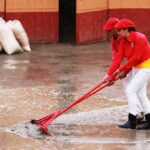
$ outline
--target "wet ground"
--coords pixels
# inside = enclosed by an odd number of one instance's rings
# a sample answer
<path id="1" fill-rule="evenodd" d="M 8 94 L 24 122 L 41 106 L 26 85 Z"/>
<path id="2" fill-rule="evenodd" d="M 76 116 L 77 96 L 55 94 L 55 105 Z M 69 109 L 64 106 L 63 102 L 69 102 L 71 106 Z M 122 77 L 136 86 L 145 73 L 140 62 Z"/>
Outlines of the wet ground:
<path id="1" fill-rule="evenodd" d="M 103 42 L 101 43 L 81 46 L 77 46 L 69 44 L 49 45 L 32 45 L 32 52 L 9 56 L 4 54 L 0 55 L 1 64 L 0 65 L 0 117 L 0 149 L 5 150 L 79 150 L 129 150 L 150 150 L 150 131 L 139 131 L 125 130 L 118 128 L 117 124 L 122 123 L 126 120 L 127 114 L 127 102 L 122 87 L 122 81 L 118 81 L 114 86 L 105 89 L 73 108 L 65 114 L 56 119 L 48 129 L 52 136 L 45 136 L 39 131 L 37 126 L 29 124 L 30 119 L 35 118 L 40 118 L 46 115 L 63 108 L 85 93 L 102 80 L 111 61 L 111 54 L 108 42 Z"/>

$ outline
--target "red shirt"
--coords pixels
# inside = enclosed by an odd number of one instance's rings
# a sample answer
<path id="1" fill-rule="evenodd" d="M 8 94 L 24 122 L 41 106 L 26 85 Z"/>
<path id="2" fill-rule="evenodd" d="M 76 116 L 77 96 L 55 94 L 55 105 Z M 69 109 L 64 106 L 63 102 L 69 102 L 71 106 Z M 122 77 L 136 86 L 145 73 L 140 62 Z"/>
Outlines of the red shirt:
<path id="1" fill-rule="evenodd" d="M 119 37 L 115 40 L 112 36 L 111 42 L 112 54 L 112 59 L 113 61 L 116 56 L 119 50 L 119 46 L 121 42 L 121 39 L 123 38 Z"/>
<path id="2" fill-rule="evenodd" d="M 145 61 L 146 60 L 150 58 L 150 48 L 149 43 L 147 39 L 144 34 L 137 32 L 130 32 L 128 40 L 122 39 L 119 48 L 119 52 L 117 54 L 108 71 L 108 75 L 111 75 L 119 68 L 120 71 L 124 71 L 128 72 L 133 66 L 135 66 L 140 63 Z M 125 63 L 121 68 L 120 66 L 122 61 L 124 57 L 128 59 L 127 63 Z"/>

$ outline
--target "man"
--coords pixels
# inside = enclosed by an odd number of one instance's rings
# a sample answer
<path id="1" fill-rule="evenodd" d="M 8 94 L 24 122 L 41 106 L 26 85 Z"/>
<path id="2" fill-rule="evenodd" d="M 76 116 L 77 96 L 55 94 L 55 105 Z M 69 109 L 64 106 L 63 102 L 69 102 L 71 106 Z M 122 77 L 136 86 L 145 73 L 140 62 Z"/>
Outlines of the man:
<path id="1" fill-rule="evenodd" d="M 119 45 L 121 41 L 121 39 L 118 35 L 114 27 L 115 27 L 115 26 L 119 21 L 119 19 L 117 18 L 110 18 L 106 23 L 103 28 L 106 32 L 107 30 L 108 36 L 108 37 L 111 41 L 112 55 L 112 61 L 114 59 L 116 55 L 119 50 Z"/>
<path id="2" fill-rule="evenodd" d="M 111 18 L 105 23 L 107 24 L 105 24 L 103 29 L 108 32 L 108 38 L 111 39 L 112 56 L 112 62 L 117 56 L 117 55 L 120 49 L 121 41 L 124 39 L 120 36 L 118 36 L 117 31 L 115 28 L 115 26 L 119 23 L 119 19 L 117 18 Z M 126 92 L 126 88 L 128 84 L 129 84 L 132 77 L 132 73 L 130 68 L 126 73 L 121 75 L 122 77 L 120 78 L 125 78 L 126 76 L 126 79 L 124 81 L 124 89 Z M 141 123 L 141 121 L 143 118 L 144 117 L 143 112 L 142 106 L 139 104 L 136 106 L 138 107 L 138 111 L 139 111 L 137 115 L 138 115 L 138 122 Z M 128 128 L 129 124 L 129 122 L 127 122 L 123 127 L 124 128 Z M 110 85 L 114 84 L 114 81 L 112 80 L 110 80 Z M 105 79 L 109 77 L 108 73 L 104 78 Z M 123 126 L 119 126 L 121 127 Z"/>
<path id="3" fill-rule="evenodd" d="M 119 51 L 112 64 L 109 68 L 107 73 L 109 77 L 110 76 L 116 72 L 119 68 L 118 74 L 119 78 L 123 78 L 127 75 L 126 79 L 123 81 L 125 82 L 124 87 L 128 100 L 129 111 L 128 120 L 125 124 L 119 126 L 119 127 L 124 128 L 136 129 L 137 127 L 138 120 L 137 119 L 137 115 L 141 115 L 141 112 L 144 112 L 147 123 L 142 129 L 150 129 L 150 103 L 147 97 L 146 92 L 146 86 L 148 81 L 150 77 L 150 52 L 148 40 L 146 38 L 144 34 L 137 32 L 136 33 L 135 24 L 130 20 L 126 19 L 122 19 L 115 27 L 117 30 L 117 34 L 122 37 L 122 40 L 119 47 Z M 122 66 L 120 67 L 123 58 L 127 58 L 128 61 Z"/>

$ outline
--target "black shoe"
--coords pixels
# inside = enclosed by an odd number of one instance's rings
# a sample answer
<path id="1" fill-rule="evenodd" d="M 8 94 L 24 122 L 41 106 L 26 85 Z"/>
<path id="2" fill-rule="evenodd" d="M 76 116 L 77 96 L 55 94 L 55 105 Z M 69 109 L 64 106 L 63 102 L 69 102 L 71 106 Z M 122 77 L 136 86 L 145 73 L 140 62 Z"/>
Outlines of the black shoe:
<path id="1" fill-rule="evenodd" d="M 146 123 L 146 121 L 144 117 L 144 113 L 142 111 L 141 113 L 137 115 L 137 122 L 138 126 L 140 124 Z"/>
<path id="2" fill-rule="evenodd" d="M 136 116 L 133 115 L 129 113 L 128 117 L 128 121 L 124 124 L 123 125 L 119 125 L 120 128 L 131 129 L 136 129 L 137 120 Z"/>
<path id="3" fill-rule="evenodd" d="M 122 125 L 117 125 L 121 128 L 130 128 L 130 121 L 128 120 L 127 122 Z"/>
<path id="4" fill-rule="evenodd" d="M 138 127 L 138 130 L 146 130 L 150 129 L 150 114 L 146 114 L 145 117 L 145 118 L 147 122 L 142 125 L 143 126 Z"/>
<path id="5" fill-rule="evenodd" d="M 146 119 L 145 121 L 144 118 L 137 118 L 137 124 L 142 124 L 146 123 Z"/>

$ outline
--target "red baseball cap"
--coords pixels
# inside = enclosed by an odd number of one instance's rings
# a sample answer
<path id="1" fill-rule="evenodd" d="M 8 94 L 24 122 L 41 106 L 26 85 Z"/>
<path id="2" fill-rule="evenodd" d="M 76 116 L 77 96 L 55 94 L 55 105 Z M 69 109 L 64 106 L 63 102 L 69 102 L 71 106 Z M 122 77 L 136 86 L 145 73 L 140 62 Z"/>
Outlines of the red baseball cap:
<path id="1" fill-rule="evenodd" d="M 116 29 L 120 29 L 124 28 L 135 27 L 135 23 L 128 19 L 124 18 L 125 19 L 120 20 L 115 26 Z"/>
<path id="2" fill-rule="evenodd" d="M 103 30 L 108 31 L 113 29 L 114 27 L 115 29 L 115 25 L 119 22 L 119 19 L 117 18 L 110 18 L 105 24 L 103 28 Z"/>

